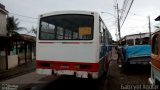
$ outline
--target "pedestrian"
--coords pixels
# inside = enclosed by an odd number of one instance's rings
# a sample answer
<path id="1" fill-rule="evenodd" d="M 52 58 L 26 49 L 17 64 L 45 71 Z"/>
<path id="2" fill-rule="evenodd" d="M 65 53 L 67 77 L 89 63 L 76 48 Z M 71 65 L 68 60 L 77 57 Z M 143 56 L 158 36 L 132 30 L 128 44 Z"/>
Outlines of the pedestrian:
<path id="1" fill-rule="evenodd" d="M 122 48 L 123 47 L 119 44 L 117 48 L 117 52 L 118 56 L 117 61 L 119 67 L 122 67 L 123 59 Z"/>

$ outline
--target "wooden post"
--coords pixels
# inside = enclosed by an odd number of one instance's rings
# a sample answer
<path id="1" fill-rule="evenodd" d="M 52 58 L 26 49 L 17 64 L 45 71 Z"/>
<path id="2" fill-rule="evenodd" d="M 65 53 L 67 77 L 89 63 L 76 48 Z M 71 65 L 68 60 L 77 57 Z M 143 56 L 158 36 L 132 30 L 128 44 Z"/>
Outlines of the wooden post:
<path id="1" fill-rule="evenodd" d="M 25 54 L 24 52 L 25 56 L 25 63 L 27 63 L 27 57 L 26 52 L 27 54 L 27 49 L 26 42 L 24 40 L 24 44 Z"/>
<path id="2" fill-rule="evenodd" d="M 30 47 L 30 58 L 32 61 L 32 45 L 31 41 L 29 45 Z"/>
<path id="3" fill-rule="evenodd" d="M 150 39 L 149 43 L 151 44 L 151 27 L 150 16 L 148 16 L 149 24 L 148 22 L 149 26 L 148 24 L 149 32 L 149 41 Z"/>
<path id="4" fill-rule="evenodd" d="M 9 52 L 8 47 L 9 49 L 8 40 L 9 42 L 8 37 L 6 41 L 8 42 L 5 42 L 6 46 L 5 47 L 5 52 L 6 64 L 6 70 L 8 70 L 8 50 Z"/>
<path id="5" fill-rule="evenodd" d="M 8 53 L 7 51 L 8 55 L 10 55 L 11 43 L 11 38 L 9 36 L 7 45 L 8 49 L 7 47 L 8 51 Z"/>
<path id="6" fill-rule="evenodd" d="M 20 58 L 18 54 L 18 43 L 16 38 L 16 53 L 18 57 L 18 65 L 20 65 Z"/>
<path id="7" fill-rule="evenodd" d="M 16 41 L 16 53 L 18 56 L 18 51 L 17 40 Z"/>

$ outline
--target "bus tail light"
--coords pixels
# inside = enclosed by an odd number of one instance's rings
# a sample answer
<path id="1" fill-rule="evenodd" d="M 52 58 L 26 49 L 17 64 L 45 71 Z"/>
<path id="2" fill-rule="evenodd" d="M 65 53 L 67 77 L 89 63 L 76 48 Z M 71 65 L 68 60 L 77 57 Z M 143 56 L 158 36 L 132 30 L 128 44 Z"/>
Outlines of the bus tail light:
<path id="1" fill-rule="evenodd" d="M 38 63 L 38 66 L 45 67 L 50 67 L 52 65 L 49 63 Z"/>
<path id="2" fill-rule="evenodd" d="M 62 64 L 61 66 L 60 64 L 60 69 L 69 69 L 70 68 L 69 65 Z"/>
<path id="3" fill-rule="evenodd" d="M 74 67 L 77 69 L 82 69 L 80 70 L 88 69 L 92 69 L 92 65 L 75 65 Z"/>
<path id="4" fill-rule="evenodd" d="M 98 67 L 99 67 L 98 63 L 88 63 L 74 62 L 63 62 L 49 61 L 38 61 L 37 59 L 36 64 L 36 68 L 44 68 L 48 69 L 63 70 L 73 70 L 77 71 L 75 70 L 80 71 L 89 71 L 94 72 L 98 71 Z"/>

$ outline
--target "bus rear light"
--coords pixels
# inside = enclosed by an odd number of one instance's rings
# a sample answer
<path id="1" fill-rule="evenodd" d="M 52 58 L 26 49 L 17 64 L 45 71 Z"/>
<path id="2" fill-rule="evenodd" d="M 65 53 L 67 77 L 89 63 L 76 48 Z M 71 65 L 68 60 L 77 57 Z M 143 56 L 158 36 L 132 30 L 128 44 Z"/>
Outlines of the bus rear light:
<path id="1" fill-rule="evenodd" d="M 74 68 L 79 69 L 80 69 L 80 65 L 75 65 Z"/>
<path id="2" fill-rule="evenodd" d="M 48 68 L 54 66 L 52 64 L 48 63 L 38 63 L 37 66 L 40 67 Z"/>
<path id="3" fill-rule="evenodd" d="M 81 70 L 86 69 L 92 69 L 92 65 L 75 65 L 74 67 L 77 69 L 83 69 Z"/>
<path id="4" fill-rule="evenodd" d="M 98 69 L 98 63 L 88 63 L 74 62 L 63 62 L 49 61 L 38 61 L 37 59 L 36 64 L 36 68 L 45 68 L 49 69 L 62 70 L 73 70 L 77 71 L 75 70 L 80 71 L 85 71 L 96 72 Z"/>
<path id="5" fill-rule="evenodd" d="M 69 69 L 69 65 L 62 65 L 61 64 L 60 69 Z"/>
<path id="6" fill-rule="evenodd" d="M 46 67 L 50 67 L 50 63 L 40 63 L 40 66 Z"/>

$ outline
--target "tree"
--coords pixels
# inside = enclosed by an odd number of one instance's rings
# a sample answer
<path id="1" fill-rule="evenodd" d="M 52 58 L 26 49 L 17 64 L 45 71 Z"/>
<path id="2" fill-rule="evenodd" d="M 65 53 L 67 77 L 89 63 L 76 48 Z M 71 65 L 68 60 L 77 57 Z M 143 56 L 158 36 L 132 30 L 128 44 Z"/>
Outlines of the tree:
<path id="1" fill-rule="evenodd" d="M 32 31 L 35 35 L 37 33 L 37 29 L 33 27 L 32 26 L 31 33 Z"/>
<path id="2" fill-rule="evenodd" d="M 19 27 L 20 21 L 19 23 L 18 18 L 10 17 L 8 17 L 7 20 L 7 25 L 8 35 L 11 36 L 14 34 L 16 34 L 17 36 L 18 32 L 19 31 L 26 30 L 26 31 L 28 30 L 24 27 Z"/>

